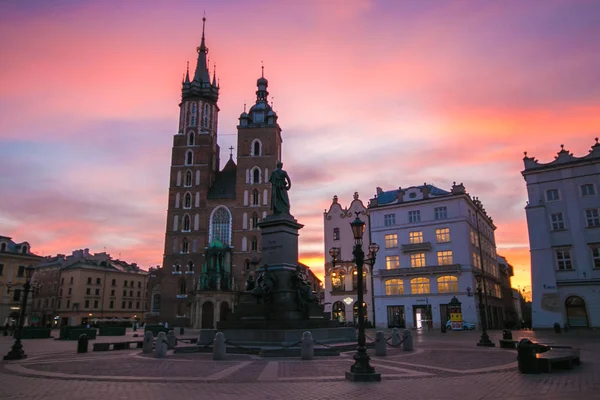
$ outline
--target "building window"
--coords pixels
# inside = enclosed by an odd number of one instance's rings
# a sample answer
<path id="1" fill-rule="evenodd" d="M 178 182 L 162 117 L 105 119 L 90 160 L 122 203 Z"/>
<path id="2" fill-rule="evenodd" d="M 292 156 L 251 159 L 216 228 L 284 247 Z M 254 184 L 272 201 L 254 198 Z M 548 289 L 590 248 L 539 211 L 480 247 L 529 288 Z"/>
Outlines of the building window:
<path id="1" fill-rule="evenodd" d="M 222 242 L 223 244 L 228 245 L 230 244 L 230 235 L 231 217 L 229 212 L 227 208 L 221 206 L 215 210 L 211 218 L 211 222 L 210 226 L 211 232 L 211 236 L 210 234 L 211 241 L 218 240 Z"/>
<path id="2" fill-rule="evenodd" d="M 152 298 L 151 311 L 154 313 L 156 313 L 160 311 L 161 305 L 161 295 L 159 294 L 154 294 Z"/>
<path id="3" fill-rule="evenodd" d="M 384 217 L 384 225 L 387 226 L 391 226 L 395 225 L 395 214 L 385 214 Z"/>
<path id="4" fill-rule="evenodd" d="M 111 282 L 112 286 L 116 286 L 116 279 L 112 279 L 112 284 Z"/>
<path id="5" fill-rule="evenodd" d="M 196 125 L 196 118 L 193 114 L 190 119 L 190 126 L 192 126 L 192 127 Z"/>
<path id="6" fill-rule="evenodd" d="M 410 260 L 411 268 L 417 268 L 424 267 L 426 266 L 426 262 L 425 253 L 411 253 L 410 256 Z"/>
<path id="7" fill-rule="evenodd" d="M 581 186 L 581 195 L 584 196 L 591 196 L 595 195 L 595 189 L 593 184 L 585 184 Z"/>
<path id="8" fill-rule="evenodd" d="M 142 282 L 140 281 L 138 281 L 138 283 L 137 287 L 140 288 L 142 287 Z"/>
<path id="9" fill-rule="evenodd" d="M 340 229 L 338 228 L 334 228 L 333 231 L 333 240 L 340 240 Z"/>
<path id="10" fill-rule="evenodd" d="M 437 243 L 446 243 L 451 241 L 450 238 L 450 229 L 448 228 L 438 228 L 440 229 L 436 229 L 436 239 Z"/>
<path id="11" fill-rule="evenodd" d="M 188 138 L 188 144 L 189 146 L 193 146 L 194 144 L 194 133 L 192 132 L 190 132 Z"/>
<path id="12" fill-rule="evenodd" d="M 344 272 L 340 270 L 338 271 L 333 271 L 331 274 L 332 286 L 332 290 L 335 291 L 343 291 L 345 290 L 344 281 Z"/>
<path id="13" fill-rule="evenodd" d="M 140 309 L 140 303 L 138 300 L 136 303 L 136 309 Z"/>
<path id="14" fill-rule="evenodd" d="M 443 206 L 444 207 L 436 207 L 434 210 L 434 217 L 436 220 L 445 219 L 447 218 L 447 207 Z"/>
<path id="15" fill-rule="evenodd" d="M 97 278 L 96 280 L 96 284 L 99 285 L 101 284 L 101 278 Z"/>
<path id="16" fill-rule="evenodd" d="M 558 201 L 560 198 L 558 189 L 550 189 L 546 191 L 546 197 L 547 201 Z"/>
<path id="17" fill-rule="evenodd" d="M 193 152 L 190 150 L 186 152 L 185 164 L 188 165 L 192 165 L 193 163 Z"/>
<path id="18" fill-rule="evenodd" d="M 86 309 L 90 308 L 89 307 L 89 300 L 85 300 L 84 307 Z"/>
<path id="19" fill-rule="evenodd" d="M 90 295 L 91 294 L 91 290 L 92 289 L 88 288 L 86 290 L 86 295 Z"/>
<path id="20" fill-rule="evenodd" d="M 255 156 L 260 156 L 261 154 L 261 143 L 257 138 L 253 143 L 253 150 L 252 155 Z"/>
<path id="21" fill-rule="evenodd" d="M 182 242 L 182 253 L 189 253 L 189 243 L 186 238 Z"/>
<path id="22" fill-rule="evenodd" d="M 115 295 L 115 290 L 113 290 L 115 289 L 111 290 L 110 295 L 112 297 L 116 296 Z"/>
<path id="23" fill-rule="evenodd" d="M 21 293 L 21 289 L 14 289 L 13 294 L 13 301 L 20 301 Z"/>
<path id="24" fill-rule="evenodd" d="M 399 279 L 390 279 L 386 281 L 385 282 L 385 287 L 386 295 L 402 295 L 404 294 L 404 290 L 403 281 Z"/>
<path id="25" fill-rule="evenodd" d="M 68 295 L 71 295 L 72 293 L 72 288 L 68 288 Z"/>
<path id="26" fill-rule="evenodd" d="M 123 292 L 122 296 L 125 297 L 127 296 L 127 291 L 125 290 L 123 290 Z"/>
<path id="27" fill-rule="evenodd" d="M 188 232 L 190 231 L 191 223 L 191 218 L 186 214 L 183 219 L 182 230 L 184 232 Z"/>
<path id="28" fill-rule="evenodd" d="M 458 278 L 453 276 L 442 276 L 437 279 L 438 287 L 438 293 L 451 293 L 459 291 L 458 286 Z"/>
<path id="29" fill-rule="evenodd" d="M 127 287 L 128 286 L 128 282 L 125 280 L 123 283 L 123 287 Z"/>
<path id="30" fill-rule="evenodd" d="M 100 295 L 100 289 L 95 289 L 95 295 L 98 296 Z"/>
<path id="31" fill-rule="evenodd" d="M 600 216 L 599 211 L 596 207 L 595 209 L 589 209 L 585 210 L 586 217 L 587 227 L 596 227 L 600 226 Z"/>
<path id="32" fill-rule="evenodd" d="M 193 272 L 194 270 L 194 264 L 191 260 L 187 263 L 187 267 L 186 267 L 188 272 Z M 141 292 L 138 292 L 138 296 L 139 298 L 139 293 Z"/>
<path id="33" fill-rule="evenodd" d="M 186 209 L 190 209 L 191 207 L 192 201 L 192 197 L 190 193 L 186 193 L 184 197 L 184 208 Z"/>
<path id="34" fill-rule="evenodd" d="M 414 278 L 410 280 L 411 284 L 411 293 L 414 294 L 429 294 L 430 292 L 430 282 L 428 278 Z"/>
<path id="35" fill-rule="evenodd" d="M 396 248 L 398 245 L 398 241 L 397 234 L 388 234 L 386 235 L 385 236 L 385 248 Z"/>
<path id="36" fill-rule="evenodd" d="M 452 251 L 450 250 L 447 250 L 443 251 L 438 251 L 437 254 L 438 261 L 438 265 L 449 265 L 453 264 L 453 260 Z"/>
<path id="37" fill-rule="evenodd" d="M 260 205 L 259 191 L 256 189 L 254 189 L 252 193 L 252 205 L 256 206 Z"/>
<path id="38" fill-rule="evenodd" d="M 258 241 L 256 236 L 254 236 L 251 241 L 251 251 L 258 251 Z"/>
<path id="39" fill-rule="evenodd" d="M 386 256 L 386 269 L 396 269 L 400 268 L 400 264 L 399 257 L 398 255 L 394 255 L 390 256 Z"/>
<path id="40" fill-rule="evenodd" d="M 4 264 L 0 264 L 0 276 L 4 275 L 3 274 L 3 272 Z"/>
<path id="41" fill-rule="evenodd" d="M 258 225 L 257 227 L 258 221 L 258 215 L 255 211 L 252 215 L 251 220 L 251 229 L 253 230 L 258 229 Z"/>
<path id="42" fill-rule="evenodd" d="M 423 243 L 423 235 L 422 231 L 412 231 L 414 232 L 409 232 L 409 243 L 412 244 L 416 244 Z"/>
<path id="43" fill-rule="evenodd" d="M 17 277 L 24 277 L 25 273 L 25 266 L 19 266 L 18 268 Z"/>
<path id="44" fill-rule="evenodd" d="M 409 211 L 408 215 L 409 219 L 409 223 L 416 223 L 420 222 L 420 211 L 418 210 L 414 211 Z"/>
<path id="45" fill-rule="evenodd" d="M 207 104 L 204 105 L 203 121 L 203 125 L 204 127 L 208 127 L 209 115 L 209 105 Z"/>
<path id="46" fill-rule="evenodd" d="M 260 169 L 257 167 L 255 167 L 252 171 L 252 176 L 253 178 L 252 183 L 255 184 L 259 184 L 260 182 Z"/>
<path id="47" fill-rule="evenodd" d="M 551 214 L 551 222 L 552 230 L 555 231 L 560 230 L 564 230 L 565 226 L 562 213 L 553 213 L 555 214 Z"/>
<path id="48" fill-rule="evenodd" d="M 600 269 L 600 245 L 596 245 L 591 248 L 592 254 L 593 264 L 593 268 L 598 269 Z"/>
<path id="49" fill-rule="evenodd" d="M 97 309 L 98 307 L 98 300 L 94 300 L 94 308 Z"/>
<path id="50" fill-rule="evenodd" d="M 137 293 L 137 297 L 141 297 L 141 293 L 139 290 Z"/>
<path id="51" fill-rule="evenodd" d="M 558 268 L 558 270 L 573 270 L 570 249 L 556 249 L 555 251 Z"/>
<path id="52" fill-rule="evenodd" d="M 92 284 L 92 279 L 93 278 L 89 277 L 87 279 L 87 284 Z"/>
<path id="53" fill-rule="evenodd" d="M 126 301 L 122 301 L 122 305 L 121 309 L 125 309 L 126 307 Z"/>
<path id="54" fill-rule="evenodd" d="M 186 170 L 184 185 L 186 187 L 191 187 L 192 185 L 192 172 L 188 170 L 187 172 Z"/>
<path id="55" fill-rule="evenodd" d="M 112 309 L 114 308 L 114 302 L 112 299 L 109 303 L 109 308 Z"/>
<path id="56" fill-rule="evenodd" d="M 70 300 L 67 300 L 66 303 L 66 308 L 69 309 L 70 307 Z"/>

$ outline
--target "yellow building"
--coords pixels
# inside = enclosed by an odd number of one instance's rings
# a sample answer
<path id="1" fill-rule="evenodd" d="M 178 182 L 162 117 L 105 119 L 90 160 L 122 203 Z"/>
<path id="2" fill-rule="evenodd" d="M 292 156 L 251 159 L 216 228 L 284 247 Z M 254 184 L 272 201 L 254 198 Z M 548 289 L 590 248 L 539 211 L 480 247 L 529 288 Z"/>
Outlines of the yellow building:
<path id="1" fill-rule="evenodd" d="M 130 264 L 117 259 L 113 260 L 107 253 L 90 254 L 88 249 L 74 251 L 71 256 L 59 255 L 44 262 L 36 270 L 34 280 L 39 286 L 39 292 L 34 302 L 34 310 L 43 325 L 71 325 L 84 324 L 94 319 L 121 318 L 142 320 L 145 311 L 147 272 L 142 270 L 134 263 Z"/>
<path id="2" fill-rule="evenodd" d="M 16 322 L 19 316 L 23 295 L 23 286 L 26 281 L 26 268 L 29 266 L 35 266 L 41 262 L 43 258 L 32 253 L 28 242 L 15 243 L 10 237 L 0 236 L 0 322 L 3 326 L 7 323 L 11 324 Z M 28 304 L 31 305 L 31 294 L 28 299 Z"/>

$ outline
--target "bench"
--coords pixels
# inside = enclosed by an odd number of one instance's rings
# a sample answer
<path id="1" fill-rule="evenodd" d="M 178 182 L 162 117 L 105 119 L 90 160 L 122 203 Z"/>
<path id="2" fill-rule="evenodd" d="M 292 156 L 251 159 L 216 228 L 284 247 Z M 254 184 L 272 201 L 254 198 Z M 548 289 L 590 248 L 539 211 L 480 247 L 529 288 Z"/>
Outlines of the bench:
<path id="1" fill-rule="evenodd" d="M 536 358 L 539 367 L 542 372 L 550 373 L 554 364 L 568 369 L 572 369 L 574 364 L 579 366 L 580 362 L 580 352 L 579 350 L 563 347 L 553 347 L 548 351 L 536 354 Z"/>
<path id="2" fill-rule="evenodd" d="M 518 341 L 514 340 L 504 339 L 500 339 L 499 342 L 500 348 L 507 348 L 516 349 L 517 347 Z"/>
<path id="3" fill-rule="evenodd" d="M 93 344 L 93 351 L 110 351 L 112 345 L 112 350 L 121 350 L 130 349 L 131 344 L 135 344 L 137 348 L 143 348 L 143 341 L 125 341 L 123 342 L 118 342 L 110 343 L 112 342 L 96 343 Z"/>

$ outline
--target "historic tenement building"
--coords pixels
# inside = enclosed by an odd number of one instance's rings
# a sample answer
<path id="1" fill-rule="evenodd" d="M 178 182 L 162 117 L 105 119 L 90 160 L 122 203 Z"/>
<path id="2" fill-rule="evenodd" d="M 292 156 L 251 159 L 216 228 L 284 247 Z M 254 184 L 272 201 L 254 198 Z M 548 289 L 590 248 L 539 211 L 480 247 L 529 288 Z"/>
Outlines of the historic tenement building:
<path id="1" fill-rule="evenodd" d="M 261 261 L 261 237 L 257 225 L 270 211 L 270 174 L 281 160 L 282 138 L 276 115 L 268 101 L 268 82 L 263 75 L 258 79 L 255 104 L 239 116 L 236 158 L 234 161 L 233 147 L 225 166 L 220 170 L 220 148 L 218 142 L 219 87 L 214 72 L 211 79 L 207 65 L 207 49 L 203 27 L 202 39 L 198 51 L 197 65 L 193 76 L 187 73 L 183 82 L 178 132 L 174 135 L 171 161 L 164 259 L 161 268 L 151 268 L 149 282 L 149 312 L 147 322 L 167 322 L 173 326 L 178 325 L 211 328 L 233 310 L 247 278 Z"/>
<path id="2" fill-rule="evenodd" d="M 26 281 L 26 268 L 29 266 L 36 266 L 43 258 L 31 252 L 31 245 L 27 242 L 16 243 L 10 237 L 0 236 L 0 322 L 3 326 L 7 323 L 15 325 L 19 317 L 22 304 L 23 286 Z M 30 293 L 28 300 L 28 309 L 31 310 L 32 298 Z M 26 315 L 26 322 L 30 319 Z"/>
<path id="3" fill-rule="evenodd" d="M 357 268 L 353 257 L 354 239 L 350 224 L 356 217 L 358 212 L 359 218 L 365 222 L 365 232 L 363 238 L 363 249 L 367 255 L 370 242 L 370 225 L 368 211 L 356 192 L 349 207 L 345 208 L 338 202 L 338 196 L 334 196 L 329 209 L 324 211 L 324 236 L 325 272 L 324 276 L 325 284 L 324 307 L 325 312 L 331 313 L 331 318 L 342 323 L 356 323 L 358 319 L 357 284 Z M 370 265 L 366 262 L 363 269 L 364 285 L 364 302 L 366 306 L 366 320 L 373 323 L 373 304 L 371 270 Z M 329 253 L 332 248 L 338 249 L 338 254 L 335 265 Z"/>
<path id="4" fill-rule="evenodd" d="M 527 184 L 528 202 L 526 209 L 531 256 L 532 302 L 532 328 L 551 328 L 556 323 L 573 327 L 600 327 L 600 306 L 598 294 L 600 290 L 600 177 L 600 145 L 596 137 L 596 142 L 586 156 L 576 157 L 562 146 L 554 160 L 548 163 L 541 163 L 525 154 L 523 176 Z"/>
<path id="5" fill-rule="evenodd" d="M 476 293 L 477 277 L 485 276 L 484 304 L 489 327 L 500 328 L 505 318 L 503 295 L 501 288 L 502 279 L 497 258 L 494 232 L 496 227 L 479 200 L 470 196 L 462 184 L 454 184 L 449 192 L 430 184 L 423 185 L 385 191 L 378 187 L 376 197 L 371 200 L 368 207 L 370 218 L 371 240 L 380 246 L 373 277 L 376 323 L 378 327 L 401 327 L 421 329 L 438 328 L 447 322 L 458 308 L 461 320 L 472 323 L 480 323 L 479 302 Z"/>

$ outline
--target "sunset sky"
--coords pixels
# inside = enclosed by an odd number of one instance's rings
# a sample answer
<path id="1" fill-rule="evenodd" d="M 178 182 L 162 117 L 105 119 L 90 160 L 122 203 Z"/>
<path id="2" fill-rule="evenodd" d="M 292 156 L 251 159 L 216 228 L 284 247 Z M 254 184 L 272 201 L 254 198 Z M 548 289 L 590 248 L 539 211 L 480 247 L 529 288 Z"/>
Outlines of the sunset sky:
<path id="1" fill-rule="evenodd" d="M 204 10 L 207 16 L 206 37 L 212 73 L 214 63 L 221 86 L 219 128 L 222 163 L 228 160 L 228 147 L 236 145 L 236 125 L 244 103 L 253 103 L 262 60 L 270 91 L 283 133 L 283 161 L 294 185 L 290 193 L 293 215 L 305 226 L 300 235 L 300 257 L 320 275 L 323 269 L 323 212 L 337 193 L 343 206 L 348 206 L 356 190 L 366 204 L 379 186 L 386 190 L 429 183 L 449 191 L 453 181 L 463 182 L 470 195 L 479 197 L 496 224 L 497 251 L 516 267 L 513 287 L 529 285 L 529 249 L 525 214 L 526 188 L 521 174 L 523 151 L 543 162 L 550 162 L 563 144 L 578 157 L 586 154 L 600 132 L 600 2 L 566 0 L 520 1 L 363 1 L 355 0 L 185 1 L 9 1 L 0 1 L 0 234 L 30 243 L 35 253 L 49 255 L 87 248 L 148 267 L 162 262 L 172 137 L 177 132 L 182 78 L 188 60 L 194 69 Z"/>

